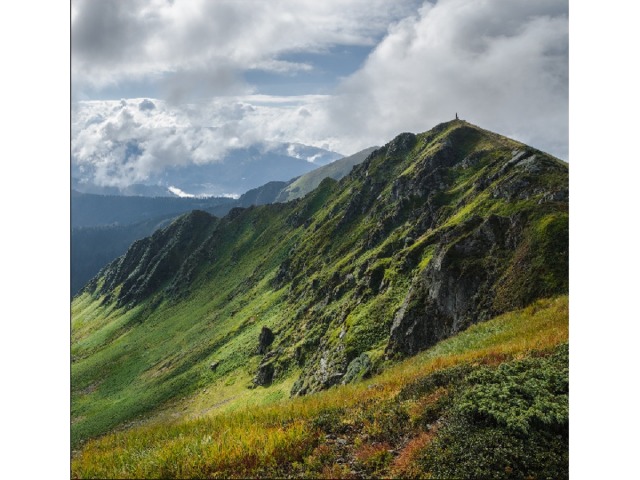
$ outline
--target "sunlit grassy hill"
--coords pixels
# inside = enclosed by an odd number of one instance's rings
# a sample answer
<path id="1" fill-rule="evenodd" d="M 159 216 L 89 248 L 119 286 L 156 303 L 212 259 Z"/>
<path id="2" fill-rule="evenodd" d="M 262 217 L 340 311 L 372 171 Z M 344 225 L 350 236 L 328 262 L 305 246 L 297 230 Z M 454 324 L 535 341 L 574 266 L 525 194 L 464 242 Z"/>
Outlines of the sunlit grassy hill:
<path id="1" fill-rule="evenodd" d="M 304 397 L 275 402 L 268 389 L 249 390 L 227 385 L 223 378 L 191 400 L 180 402 L 145 423 L 88 443 L 73 459 L 72 476 L 79 478 L 229 478 L 299 476 L 321 478 L 397 477 L 458 478 L 568 478 L 568 297 L 539 301 L 527 308 L 475 326 L 368 380 Z M 215 408 L 201 411 L 205 403 Z"/>
<path id="2" fill-rule="evenodd" d="M 461 121 L 452 121 L 419 135 L 403 134 L 373 153 L 339 182 L 328 178 L 305 197 L 286 203 L 232 210 L 222 220 L 196 210 L 131 246 L 127 253 L 102 270 L 72 302 L 72 445 L 82 450 L 73 466 L 77 476 L 196 476 L 320 474 L 350 475 L 345 456 L 331 456 L 339 435 L 330 425 L 363 415 L 354 433 L 368 437 L 349 437 L 351 468 L 359 474 L 409 475 L 413 468 L 448 474 L 426 457 L 414 461 L 400 452 L 415 433 L 424 447 L 440 434 L 457 436 L 456 429 L 485 418 L 487 428 L 509 430 L 515 437 L 558 429 L 560 439 L 539 440 L 540 457 L 564 444 L 562 351 L 550 351 L 566 340 L 566 297 L 537 304 L 536 299 L 557 297 L 568 292 L 568 168 L 564 163 L 530 147 Z M 532 371 L 548 369 L 550 377 L 534 381 L 533 391 L 551 389 L 540 417 L 529 417 L 514 404 L 514 421 L 494 415 L 492 386 L 486 393 L 490 405 L 476 405 L 463 394 L 467 387 L 524 381 Z M 426 374 L 460 363 L 468 365 L 435 389 L 398 400 L 401 391 Z M 447 390 L 447 401 L 438 405 L 424 428 L 414 425 L 408 402 L 430 402 Z M 484 371 L 479 364 L 509 361 L 507 370 Z M 535 351 L 543 356 L 523 365 L 510 363 Z M 523 312 L 480 324 L 505 312 L 511 312 L 534 304 Z M 323 423 L 321 411 L 345 407 Z M 401 429 L 386 440 L 381 432 L 394 424 Z M 95 443 L 86 440 L 116 431 L 123 431 Z M 476 468 L 497 468 L 488 459 Z M 399 364 L 405 358 L 425 350 L 424 354 Z M 514 463 L 499 468 L 519 472 Z M 459 353 L 441 350 L 458 344 Z M 503 322 L 515 322 L 500 334 Z M 405 468 L 393 463 L 407 457 Z"/>
<path id="3" fill-rule="evenodd" d="M 281 189 L 275 200 L 277 202 L 284 202 L 303 197 L 315 189 L 323 179 L 328 177 L 335 180 L 339 180 L 348 174 L 354 166 L 363 162 L 377 147 L 371 147 L 318 168 L 299 177 L 291 181 Z"/>

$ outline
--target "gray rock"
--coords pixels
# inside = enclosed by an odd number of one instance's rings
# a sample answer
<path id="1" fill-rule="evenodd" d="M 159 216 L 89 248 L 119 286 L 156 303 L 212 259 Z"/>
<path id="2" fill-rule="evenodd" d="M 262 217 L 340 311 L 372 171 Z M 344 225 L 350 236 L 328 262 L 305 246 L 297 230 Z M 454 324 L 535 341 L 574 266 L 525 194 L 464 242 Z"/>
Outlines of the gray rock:
<path id="1" fill-rule="evenodd" d="M 303 395 L 307 393 L 318 391 L 340 383 L 345 374 L 347 366 L 347 361 L 344 349 L 344 345 L 341 342 L 330 349 L 321 349 L 312 357 L 298 380 L 292 385 L 291 395 Z"/>
<path id="2" fill-rule="evenodd" d="M 253 384 L 257 386 L 266 386 L 271 384 L 273 380 L 275 369 L 273 362 L 269 361 L 265 362 L 263 361 L 259 366 L 256 375 L 253 380 Z"/>
<path id="3" fill-rule="evenodd" d="M 372 363 L 369 357 L 365 352 L 350 362 L 347 368 L 347 370 L 342 380 L 342 384 L 351 383 L 366 378 L 370 375 L 372 367 Z"/>
<path id="4" fill-rule="evenodd" d="M 262 354 L 266 353 L 269 347 L 273 342 L 275 337 L 272 331 L 268 328 L 263 326 L 261 332 L 259 336 L 259 340 L 258 353 Z"/>
<path id="5" fill-rule="evenodd" d="M 392 140 L 389 144 L 387 148 L 387 156 L 394 156 L 406 153 L 412 149 L 415 145 L 417 141 L 416 135 L 412 133 L 401 133 Z"/>
<path id="6" fill-rule="evenodd" d="M 475 217 L 456 227 L 449 235 L 453 241 L 443 239 L 432 260 L 413 283 L 392 324 L 387 351 L 388 355 L 399 353 L 411 355 L 436 343 L 479 321 L 489 318 L 497 313 L 493 307 L 494 287 L 501 273 L 501 268 L 506 268 L 507 262 L 497 262 L 512 250 L 518 229 L 509 218 L 492 216 L 485 220 Z"/>

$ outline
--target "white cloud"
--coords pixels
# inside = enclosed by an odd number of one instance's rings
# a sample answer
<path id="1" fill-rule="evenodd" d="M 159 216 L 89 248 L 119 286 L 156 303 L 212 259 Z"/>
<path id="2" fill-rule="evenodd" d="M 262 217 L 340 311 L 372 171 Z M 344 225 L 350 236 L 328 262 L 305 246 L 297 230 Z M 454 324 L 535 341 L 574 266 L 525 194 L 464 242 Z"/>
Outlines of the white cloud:
<path id="1" fill-rule="evenodd" d="M 178 106 L 156 99 L 131 99 L 119 101 L 84 101 L 75 103 L 72 118 L 72 164 L 85 176 L 89 176 L 97 185 L 122 187 L 145 181 L 169 167 L 220 162 L 229 150 L 263 143 L 268 150 L 270 142 L 300 143 L 333 150 L 337 143 L 334 139 L 316 137 L 316 120 L 324 115 L 326 96 L 275 97 L 253 96 L 218 98 L 203 104 L 185 104 Z"/>
<path id="2" fill-rule="evenodd" d="M 72 160 L 75 167 L 89 171 L 99 185 L 123 186 L 142 181 L 170 166 L 221 161 L 228 149 L 264 142 L 300 143 L 349 154 L 372 145 L 385 143 L 402 131 L 422 132 L 458 114 L 466 120 L 545 150 L 562 158 L 567 158 L 568 54 L 567 2 L 552 0 L 441 0 L 434 4 L 427 3 L 407 17 L 406 3 L 353 1 L 198 2 L 192 1 L 123 3 L 104 0 L 97 2 L 74 2 L 75 17 L 73 31 L 75 42 L 87 37 L 73 52 L 74 76 L 86 82 L 121 81 L 132 76 L 171 70 L 165 82 L 175 82 L 168 99 L 76 102 L 72 116 Z M 360 70 L 344 80 L 333 95 L 274 96 L 250 94 L 248 86 L 235 80 L 239 68 L 259 67 L 292 72 L 307 68 L 304 64 L 280 62 L 276 54 L 295 49 L 320 50 L 337 42 L 366 43 L 385 28 L 389 29 Z M 114 31 L 97 29 L 94 38 L 88 29 L 99 12 L 109 22 L 118 23 L 118 38 L 110 38 Z M 199 89 L 208 100 L 189 103 L 181 90 Z M 224 96 L 204 95 L 212 91 L 225 92 Z M 388 23 L 404 14 L 400 22 Z"/>
<path id="3" fill-rule="evenodd" d="M 197 87 L 210 95 L 250 93 L 250 86 L 242 84 L 239 72 L 257 68 L 278 72 L 294 72 L 311 68 L 308 64 L 283 61 L 277 57 L 285 52 L 322 51 L 336 45 L 373 45 L 377 37 L 385 32 L 390 20 L 403 17 L 416 6 L 417 0 L 388 1 L 384 0 L 256 0 L 171 0 L 72 0 L 72 75 L 76 91 L 88 87 L 102 87 L 132 80 L 167 76 L 167 96 L 180 98 L 190 88 Z"/>
<path id="4" fill-rule="evenodd" d="M 191 194 L 189 194 L 174 186 L 170 186 L 169 185 L 168 190 L 175 195 L 181 198 L 195 198 L 195 195 Z"/>
<path id="5" fill-rule="evenodd" d="M 391 27 L 389 33 L 372 53 L 363 67 L 343 83 L 336 97 L 328 105 L 326 134 L 330 133 L 359 138 L 350 144 L 358 148 L 386 141 L 401 131 L 420 132 L 453 117 L 456 111 L 463 118 L 488 129 L 513 137 L 564 158 L 568 158 L 568 34 L 567 3 L 550 0 L 531 2 L 527 0 L 440 0 L 436 5 L 425 4 L 416 16 L 407 18 Z"/>

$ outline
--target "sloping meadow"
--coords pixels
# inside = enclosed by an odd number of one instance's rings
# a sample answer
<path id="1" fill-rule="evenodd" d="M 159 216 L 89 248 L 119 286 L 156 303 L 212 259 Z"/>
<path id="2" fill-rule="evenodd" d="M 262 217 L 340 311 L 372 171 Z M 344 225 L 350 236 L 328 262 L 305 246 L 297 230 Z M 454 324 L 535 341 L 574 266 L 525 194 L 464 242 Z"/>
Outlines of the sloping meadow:
<path id="1" fill-rule="evenodd" d="M 220 472 L 279 472 L 268 460 L 304 463 L 301 471 L 321 472 L 328 460 L 311 467 L 304 462 L 309 455 L 323 459 L 321 435 L 338 435 L 307 425 L 329 404 L 375 398 L 390 400 L 410 381 L 404 373 L 395 380 L 385 372 L 403 358 L 429 348 L 475 324 L 568 291 L 568 166 L 534 149 L 460 121 L 445 123 L 421 135 L 402 134 L 370 156 L 339 182 L 327 178 L 307 197 L 287 203 L 233 210 L 220 220 L 200 211 L 185 215 L 151 237 L 136 242 L 125 255 L 108 266 L 72 301 L 72 444 L 78 449 L 87 439 L 154 419 L 161 427 L 119 434 L 126 445 L 89 444 L 74 465 L 78 476 L 101 476 L 97 463 L 109 464 L 107 449 L 125 456 L 150 449 L 147 464 L 139 460 L 140 470 L 121 460 L 121 476 L 204 476 Z M 386 453 L 371 441 L 355 470 L 368 473 L 389 467 L 409 433 L 402 431 Z M 414 376 L 443 366 L 458 354 L 453 353 L 429 360 L 431 367 L 412 359 L 403 367 Z M 198 418 L 202 411 L 239 411 L 227 420 L 237 423 L 237 430 L 220 417 L 167 427 L 182 418 Z M 495 361 L 510 359 L 517 352 L 548 348 L 567 339 L 508 347 Z M 381 373 L 385 381 L 383 389 L 346 385 Z M 489 352 L 470 344 L 479 362 L 489 362 L 501 347 L 495 344 Z M 264 327 L 273 332 L 273 342 L 260 354 L 258 340 Z M 307 410 L 283 423 L 275 420 L 295 405 Z M 341 388 L 282 404 L 290 396 L 309 395 L 337 385 Z M 279 405 L 250 413 L 244 405 Z M 254 434 L 241 432 L 253 421 Z M 382 414 L 383 407 L 373 407 L 371 415 Z M 463 411 L 460 418 L 475 418 L 473 413 Z M 428 429 L 422 432 L 430 439 L 435 433 Z M 250 459 L 243 468 L 236 459 Z"/>
<path id="2" fill-rule="evenodd" d="M 327 391 L 256 408 L 224 409 L 195 420 L 157 422 L 132 428 L 89 441 L 71 462 L 73 478 L 229 478 L 297 476 L 323 478 L 395 477 L 460 478 L 568 478 L 568 297 L 538 301 L 526 308 L 477 325 L 363 382 L 331 388 Z"/>

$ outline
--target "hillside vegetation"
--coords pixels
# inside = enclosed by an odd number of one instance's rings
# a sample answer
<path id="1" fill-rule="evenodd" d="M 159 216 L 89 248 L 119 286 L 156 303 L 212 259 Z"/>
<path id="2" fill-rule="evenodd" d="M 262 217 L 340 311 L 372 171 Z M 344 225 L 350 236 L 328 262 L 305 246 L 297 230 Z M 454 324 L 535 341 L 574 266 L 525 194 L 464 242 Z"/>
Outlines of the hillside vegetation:
<path id="1" fill-rule="evenodd" d="M 102 270 L 72 302 L 72 444 L 83 449 L 74 463 L 77 476 L 105 476 L 92 468 L 109 464 L 109 450 L 118 456 L 109 477 L 138 457 L 141 476 L 225 476 L 232 472 L 273 475 L 368 475 L 430 472 L 441 478 L 455 477 L 458 463 L 482 476 L 505 459 L 493 459 L 491 446 L 479 453 L 475 467 L 458 459 L 502 432 L 520 457 L 499 468 L 522 479 L 527 468 L 540 476 L 566 462 L 564 350 L 551 348 L 566 342 L 566 298 L 535 303 L 537 299 L 557 297 L 568 292 L 568 167 L 564 163 L 530 147 L 458 120 L 417 135 L 405 133 L 371 154 L 339 182 L 328 178 L 307 196 L 284 204 L 234 209 L 221 220 L 203 212 L 193 212 L 132 245 L 127 253 Z M 342 433 L 330 431 L 338 421 L 361 418 L 354 437 L 343 440 L 354 445 L 351 467 L 331 453 Z M 400 392 L 425 375 L 459 363 L 467 365 L 437 381 L 437 386 L 405 397 Z M 487 323 L 468 327 L 529 305 L 533 306 L 495 321 L 520 318 L 508 331 L 536 327 L 526 335 L 502 336 Z M 422 428 L 414 425 L 408 402 L 429 402 L 440 395 L 445 398 Z M 543 399 L 532 410 L 520 403 L 506 405 L 497 390 L 528 385 L 522 399 Z M 460 353 L 442 354 L 442 340 L 467 330 L 455 340 L 471 342 Z M 487 351 L 470 332 L 484 332 L 496 342 Z M 126 431 L 85 445 L 87 440 L 124 427 Z M 400 453 L 415 433 L 415 456 Z M 298 404 L 311 410 L 280 420 Z M 365 387 L 360 381 L 370 377 L 382 389 Z M 337 408 L 323 424 L 321 409 Z M 425 353 L 393 368 L 396 363 L 425 349 Z M 478 431 L 463 442 L 461 431 Z M 228 417 L 216 416 L 219 411 L 238 412 Z M 259 410 L 242 410 L 250 405 L 263 405 Z M 474 404 L 474 398 L 486 398 L 486 403 Z M 477 388 L 481 395 L 464 394 Z M 530 445 L 537 454 L 527 457 Z"/>
<path id="2" fill-rule="evenodd" d="M 71 197 L 72 223 L 71 240 L 71 297 L 75 296 L 85 284 L 105 266 L 119 256 L 125 253 L 127 249 L 134 241 L 150 235 L 159 228 L 166 225 L 168 221 L 187 211 L 199 209 L 220 217 L 226 215 L 233 207 L 247 207 L 277 202 L 284 202 L 301 197 L 315 189 L 324 178 L 329 177 L 337 180 L 347 175 L 353 166 L 362 162 L 375 148 L 369 148 L 351 156 L 336 160 L 332 163 L 317 168 L 297 178 L 287 181 L 272 181 L 243 193 L 238 199 L 224 198 L 187 198 L 95 195 L 73 191 Z"/>
<path id="3" fill-rule="evenodd" d="M 274 403 L 265 388 L 258 397 L 249 397 L 249 391 L 209 412 L 197 412 L 198 401 L 175 405 L 172 410 L 141 425 L 89 442 L 72 462 L 73 478 L 230 478 L 299 476 L 321 478 L 400 477 L 457 478 L 568 478 L 568 298 L 538 301 L 527 308 L 475 326 L 398 365 L 369 380 L 335 388 L 319 394 Z M 225 396 L 239 393 L 222 381 L 210 387 Z"/>

